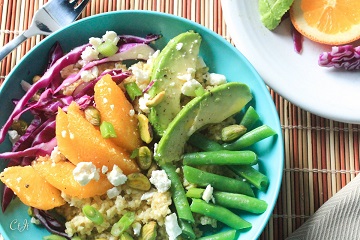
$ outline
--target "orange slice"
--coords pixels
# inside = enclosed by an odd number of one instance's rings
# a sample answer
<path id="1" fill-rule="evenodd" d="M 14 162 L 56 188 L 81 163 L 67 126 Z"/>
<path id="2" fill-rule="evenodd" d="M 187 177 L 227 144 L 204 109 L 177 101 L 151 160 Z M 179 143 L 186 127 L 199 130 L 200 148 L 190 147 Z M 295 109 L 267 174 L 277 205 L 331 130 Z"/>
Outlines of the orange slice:
<path id="1" fill-rule="evenodd" d="M 119 146 L 124 148 L 130 152 L 137 148 L 141 146 L 141 141 L 138 126 L 138 120 L 136 115 L 130 113 L 133 111 L 133 107 L 126 97 L 123 91 L 117 85 L 112 79 L 110 75 L 104 75 L 96 84 L 94 88 L 95 93 L 94 96 L 96 107 L 101 113 L 101 120 L 104 121 L 110 122 L 114 127 L 117 137 L 109 139 Z"/>
<path id="2" fill-rule="evenodd" d="M 360 1 L 358 0 L 295 0 L 290 10 L 290 14 L 291 20 L 295 28 L 304 36 L 316 42 L 331 45 L 340 45 L 352 42 L 360 38 Z"/>
<path id="3" fill-rule="evenodd" d="M 130 154 L 125 150 L 113 143 L 110 139 L 106 139 L 102 137 L 99 129 L 92 125 L 84 116 L 83 112 L 75 102 L 72 102 L 68 108 L 67 114 L 60 109 L 56 118 L 56 135 L 59 151 L 71 162 L 76 165 L 80 162 L 92 162 L 96 167 L 101 169 L 103 166 L 107 166 L 111 170 L 115 164 L 127 175 L 135 172 L 139 172 L 139 168 L 134 160 L 130 158 Z"/>
<path id="4" fill-rule="evenodd" d="M 82 186 L 74 179 L 73 172 L 76 166 L 70 162 L 66 161 L 61 161 L 54 163 L 46 157 L 41 157 L 32 164 L 36 174 L 38 173 L 50 184 L 56 188 L 70 196 L 77 197 L 82 199 L 105 194 L 107 190 L 113 187 L 104 174 L 100 174 L 100 178 L 98 181 L 92 180 L 84 186 Z"/>
<path id="5" fill-rule="evenodd" d="M 14 192 L 25 205 L 31 206 L 39 209 L 46 210 L 52 209 L 65 204 L 64 200 L 61 196 L 61 191 L 51 185 L 41 176 L 34 170 L 32 166 L 15 166 L 7 168 L 2 172 L 0 174 L 0 180 L 10 188 L 14 191 Z"/>

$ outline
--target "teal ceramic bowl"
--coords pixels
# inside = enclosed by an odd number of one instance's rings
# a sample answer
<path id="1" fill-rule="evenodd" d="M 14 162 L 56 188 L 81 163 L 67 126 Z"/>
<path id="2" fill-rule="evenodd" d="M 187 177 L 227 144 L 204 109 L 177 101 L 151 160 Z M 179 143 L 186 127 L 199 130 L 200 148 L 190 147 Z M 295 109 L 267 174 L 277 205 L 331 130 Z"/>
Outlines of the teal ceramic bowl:
<path id="1" fill-rule="evenodd" d="M 0 100 L 1 104 L 0 117 L 0 126 L 2 126 L 13 109 L 12 99 L 19 98 L 24 94 L 19 81 L 24 80 L 30 82 L 33 76 L 42 72 L 47 63 L 47 55 L 50 48 L 56 41 L 60 42 L 66 52 L 75 47 L 88 42 L 89 37 L 102 36 L 106 30 L 113 30 L 120 34 L 132 34 L 140 36 L 144 36 L 149 33 L 163 34 L 163 38 L 156 43 L 156 48 L 163 48 L 170 39 L 182 32 L 193 30 L 201 34 L 203 40 L 200 53 L 212 72 L 223 74 L 227 77 L 228 81 L 237 81 L 246 83 L 251 89 L 254 98 L 251 104 L 259 114 L 263 123 L 269 125 L 277 132 L 277 136 L 267 139 L 255 144 L 254 149 L 259 154 L 259 169 L 270 178 L 270 184 L 266 192 L 257 192 L 257 197 L 266 201 L 269 205 L 265 213 L 260 215 L 246 214 L 241 213 L 242 217 L 251 222 L 253 226 L 249 231 L 238 233 L 236 238 L 249 240 L 259 238 L 271 215 L 278 196 L 282 177 L 284 154 L 282 133 L 277 112 L 272 99 L 266 86 L 256 71 L 242 54 L 222 37 L 196 23 L 176 16 L 150 11 L 120 11 L 96 15 L 81 20 L 49 36 L 29 52 L 13 70 L 9 75 L 7 80 L 0 89 Z M 43 228 L 30 223 L 30 218 L 27 213 L 27 207 L 18 200 L 14 200 L 4 213 L 0 212 L 0 231 L 5 239 L 25 239 L 31 235 L 31 239 L 40 239 L 49 233 Z M 10 151 L 11 147 L 10 141 L 6 141 L 0 145 L 0 152 Z M 5 160 L 0 161 L 0 172 L 5 168 Z M 0 193 L 4 186 L 0 183 Z"/>

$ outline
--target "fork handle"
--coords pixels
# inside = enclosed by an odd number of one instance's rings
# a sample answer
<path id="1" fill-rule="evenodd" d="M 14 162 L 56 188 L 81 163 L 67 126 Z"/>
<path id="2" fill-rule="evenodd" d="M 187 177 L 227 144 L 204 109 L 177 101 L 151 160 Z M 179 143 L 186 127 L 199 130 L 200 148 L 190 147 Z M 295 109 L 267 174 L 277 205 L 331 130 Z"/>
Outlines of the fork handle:
<path id="1" fill-rule="evenodd" d="M 4 46 L 0 49 L 0 61 L 1 61 L 12 51 L 19 45 L 27 39 L 23 32 L 22 34 L 21 34 L 9 42 Z"/>

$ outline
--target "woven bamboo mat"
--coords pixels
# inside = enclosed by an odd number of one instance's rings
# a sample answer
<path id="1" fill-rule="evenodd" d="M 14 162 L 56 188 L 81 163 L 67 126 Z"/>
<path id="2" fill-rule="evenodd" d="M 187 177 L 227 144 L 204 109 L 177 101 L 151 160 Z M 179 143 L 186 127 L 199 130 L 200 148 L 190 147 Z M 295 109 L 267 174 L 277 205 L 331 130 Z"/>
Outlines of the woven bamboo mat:
<path id="1" fill-rule="evenodd" d="M 271 94 L 279 114 L 282 126 L 285 143 L 285 167 L 281 190 L 274 212 L 260 239 L 284 239 L 301 225 L 326 201 L 356 176 L 359 172 L 359 126 L 355 125 L 336 122 L 316 116 L 297 107 L 287 101 L 270 89 Z M 161 1 L 151 0 L 92 0 L 81 16 L 82 18 L 99 13 L 118 10 L 141 9 L 165 12 L 184 17 L 197 22 L 214 31 L 231 41 L 222 15 L 220 0 L 165 0 Z M 0 47 L 6 43 L 28 27 L 35 11 L 48 0 L 0 0 Z M 28 51 L 44 37 L 38 36 L 26 41 L 0 63 L 0 81 L 4 79 L 10 71 L 24 55 Z"/>

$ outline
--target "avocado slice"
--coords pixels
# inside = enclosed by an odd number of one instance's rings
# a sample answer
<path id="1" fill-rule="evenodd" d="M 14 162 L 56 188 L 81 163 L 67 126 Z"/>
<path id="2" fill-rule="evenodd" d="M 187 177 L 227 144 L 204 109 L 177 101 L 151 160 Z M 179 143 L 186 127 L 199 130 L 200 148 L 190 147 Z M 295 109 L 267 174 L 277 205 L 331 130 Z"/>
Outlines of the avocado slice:
<path id="1" fill-rule="evenodd" d="M 180 160 L 186 142 L 192 134 L 206 125 L 212 123 L 218 123 L 237 113 L 253 98 L 249 88 L 246 84 L 237 82 L 230 82 L 216 87 L 199 97 L 193 99 L 185 105 L 169 125 L 156 147 L 154 156 L 156 160 L 160 165 L 169 162 Z"/>
<path id="2" fill-rule="evenodd" d="M 199 34 L 192 31 L 188 31 L 180 34 L 169 41 L 154 62 L 151 76 L 151 80 L 155 82 L 149 91 L 151 99 L 161 92 L 165 90 L 165 96 L 161 102 L 155 106 L 150 108 L 149 120 L 158 135 L 161 136 L 168 125 L 175 117 L 181 108 L 180 103 L 181 94 L 181 89 L 185 81 L 180 79 L 191 71 L 195 71 L 198 58 L 199 50 L 201 42 L 201 37 Z"/>

